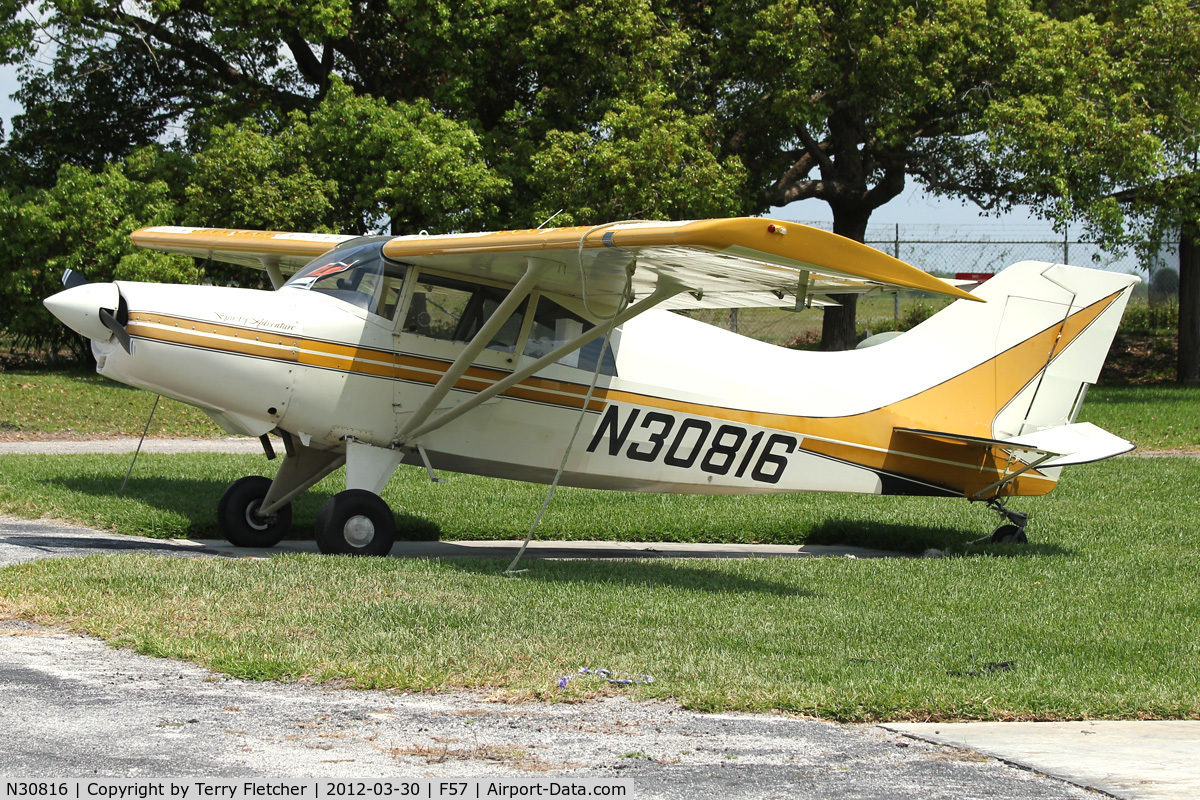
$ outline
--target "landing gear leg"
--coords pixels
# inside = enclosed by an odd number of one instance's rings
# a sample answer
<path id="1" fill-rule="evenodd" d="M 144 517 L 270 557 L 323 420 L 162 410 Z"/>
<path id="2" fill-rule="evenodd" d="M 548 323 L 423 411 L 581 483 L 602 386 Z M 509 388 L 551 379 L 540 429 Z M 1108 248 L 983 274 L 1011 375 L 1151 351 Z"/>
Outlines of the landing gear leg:
<path id="1" fill-rule="evenodd" d="M 1003 499 L 993 498 L 987 501 L 988 505 L 1001 516 L 1002 522 L 993 532 L 990 538 L 992 543 L 1027 543 L 1027 538 L 1025 533 L 1028 517 L 1026 513 L 1011 510 L 1006 507 Z"/>
<path id="2" fill-rule="evenodd" d="M 249 476 L 234 482 L 227 488 L 218 505 L 218 521 L 222 535 L 235 546 L 250 547 L 272 547 L 285 537 L 290 529 L 291 519 L 291 500 L 342 465 L 345 459 L 344 455 L 312 449 L 286 438 L 288 452 L 274 479 L 256 476 Z"/>
<path id="3" fill-rule="evenodd" d="M 403 454 L 399 449 L 373 446 L 347 437 L 346 442 L 346 490 L 327 500 L 318 515 L 314 537 L 321 553 L 367 556 L 389 555 L 396 537 L 395 517 L 386 502 L 379 496 L 401 462 Z"/>

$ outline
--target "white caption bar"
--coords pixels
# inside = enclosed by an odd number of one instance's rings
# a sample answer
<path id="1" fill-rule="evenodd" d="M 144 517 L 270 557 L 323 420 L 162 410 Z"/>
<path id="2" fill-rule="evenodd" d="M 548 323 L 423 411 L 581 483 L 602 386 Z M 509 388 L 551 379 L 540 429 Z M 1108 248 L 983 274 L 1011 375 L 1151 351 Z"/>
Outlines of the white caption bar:
<path id="1" fill-rule="evenodd" d="M 400 798 L 454 798 L 458 799 L 574 797 L 637 798 L 634 783 L 628 779 L 540 779 L 508 778 L 452 780 L 309 780 L 305 781 L 221 779 L 95 779 L 5 780 L 0 784 L 0 800 L 27 800 L 31 798 L 60 798 L 64 800 L 147 800 L 151 798 L 174 798 L 178 800 L 252 800 L 256 798 L 300 798 L 304 800 Z"/>

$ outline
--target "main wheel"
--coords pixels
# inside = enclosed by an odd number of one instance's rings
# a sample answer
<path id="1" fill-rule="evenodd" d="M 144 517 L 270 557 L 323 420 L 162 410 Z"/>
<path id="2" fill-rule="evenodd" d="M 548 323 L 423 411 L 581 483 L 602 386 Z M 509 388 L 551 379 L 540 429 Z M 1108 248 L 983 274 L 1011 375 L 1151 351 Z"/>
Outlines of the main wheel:
<path id="1" fill-rule="evenodd" d="M 396 536 L 395 520 L 390 508 L 379 496 L 369 491 L 360 489 L 350 489 L 335 495 L 326 502 L 318 514 L 315 533 L 315 538 L 320 552 L 327 554 L 367 555 L 384 556 L 390 553 Z"/>
<path id="2" fill-rule="evenodd" d="M 1005 524 L 998 527 L 993 533 L 991 537 L 991 542 L 996 543 L 1027 543 L 1027 538 L 1025 532 L 1022 528 L 1012 524 Z"/>
<path id="3" fill-rule="evenodd" d="M 284 538 L 290 530 L 292 512 L 290 503 L 281 507 L 269 517 L 259 517 L 256 513 L 272 484 L 270 479 L 259 476 L 248 476 L 234 482 L 227 487 L 218 504 L 217 515 L 221 535 L 236 547 L 272 547 Z"/>

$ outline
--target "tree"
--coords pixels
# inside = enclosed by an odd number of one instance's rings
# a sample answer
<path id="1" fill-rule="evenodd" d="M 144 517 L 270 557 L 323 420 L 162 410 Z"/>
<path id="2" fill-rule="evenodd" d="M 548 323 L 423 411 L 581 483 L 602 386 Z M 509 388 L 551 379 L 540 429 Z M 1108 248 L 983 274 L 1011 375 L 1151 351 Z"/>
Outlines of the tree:
<path id="1" fill-rule="evenodd" d="M 550 130 L 576 132 L 591 129 L 621 100 L 636 101 L 661 88 L 677 53 L 688 41 L 655 1 L 599 0 L 584 7 L 564 0 L 482 0 L 465 13 L 454 4 L 407 0 L 222 0 L 151 0 L 136 5 L 105 0 L 51 0 L 38 4 L 0 0 L 7 25 L 0 24 L 0 58 L 18 59 L 36 43 L 53 42 L 49 66 L 26 62 L 19 97 L 27 112 L 16 119 L 8 150 L 11 174 L 24 181 L 54 182 L 53 171 L 62 160 L 91 168 L 159 139 L 167 129 L 183 132 L 185 150 L 197 150 L 211 129 L 255 117 L 268 135 L 278 132 L 293 111 L 314 112 L 339 80 L 355 94 L 386 103 L 424 104 L 446 118 L 470 127 L 486 143 L 490 164 L 519 189 L 530 160 Z M 500 219 L 529 215 L 525 192 L 517 191 L 508 198 L 515 208 L 496 209 Z M 80 138 L 83 120 L 118 122 Z M 42 20 L 37 28 L 18 22 L 18 10 Z"/>
<path id="2" fill-rule="evenodd" d="M 620 104 L 606 115 L 594 131 L 568 132 L 552 130 L 534 158 L 528 182 L 535 197 L 534 215 L 544 220 L 561 211 L 554 224 L 591 224 L 628 219 L 662 219 L 737 215 L 745 208 L 745 170 L 736 156 L 720 158 L 705 132 L 716 126 L 712 116 L 689 116 L 671 108 L 673 98 L 659 95 L 649 97 L 646 105 Z"/>
<path id="3" fill-rule="evenodd" d="M 61 289 L 59 278 L 68 267 L 92 281 L 133 280 L 168 282 L 193 282 L 199 277 L 193 259 L 134 248 L 128 234 L 142 225 L 175 223 L 178 210 L 165 183 L 126 173 L 125 167 L 113 163 L 97 174 L 71 165 L 63 165 L 54 186 L 15 197 L 0 192 L 0 223 L 6 232 L 0 243 L 0 292 L 6 299 L 5 331 L 30 346 L 50 348 L 53 352 L 65 346 L 79 352 L 86 351 L 86 342 L 56 321 L 45 310 L 40 301 Z"/>
<path id="4" fill-rule="evenodd" d="M 1200 170 L 1200 44 L 1194 34 L 1200 24 L 1200 11 L 1189 0 L 1159 0 L 1153 3 L 1118 3 L 1108 13 L 1119 20 L 1121 35 L 1117 42 L 1127 62 L 1137 66 L 1131 77 L 1137 86 L 1148 136 L 1152 136 L 1159 145 L 1159 159 L 1130 175 L 1124 188 L 1105 197 L 1076 196 L 1071 211 L 1091 224 L 1098 237 L 1114 245 L 1139 245 L 1149 262 L 1167 241 L 1177 241 L 1179 306 L 1177 381 L 1200 386 Z"/>
<path id="5" fill-rule="evenodd" d="M 451 4 L 409 0 L 150 0 L 132 5 L 111 0 L 48 0 L 38 5 L 41 31 L 18 20 L 22 3 L 0 0 L 0 58 L 20 59 L 40 35 L 58 42 L 48 66 L 26 65 L 21 93 L 26 109 L 5 149 L 10 184 L 49 186 L 62 160 L 93 170 L 177 131 L 177 150 L 199 156 L 192 206 L 215 218 L 225 196 L 231 218 L 249 218 L 297 191 L 310 191 L 295 214 L 331 228 L 361 233 L 390 218 L 392 229 L 529 226 L 565 206 L 573 219 L 755 212 L 813 197 L 832 206 L 835 232 L 861 241 L 871 215 L 915 179 L 932 191 L 971 200 L 990 210 L 1025 202 L 1058 219 L 1154 171 L 1160 149 L 1134 52 L 1132 19 L 1157 3 L 1135 0 L 1106 4 L 1048 0 L 738 0 L 712 6 L 691 0 L 599 0 L 584 6 L 561 0 L 480 0 L 467 15 Z M 853 345 L 854 296 L 825 316 L 825 347 Z M 270 180 L 259 190 L 213 191 L 237 163 Z M 86 134 L 88 121 L 117 120 L 93 137 Z"/>
<path id="6" fill-rule="evenodd" d="M 425 102 L 391 104 L 354 93 L 337 80 L 313 113 L 292 112 L 277 133 L 270 134 L 253 118 L 215 128 L 203 149 L 196 154 L 186 190 L 186 219 L 195 225 L 355 233 L 361 235 L 373 232 L 414 233 L 425 227 L 447 230 L 475 227 L 494 215 L 496 204 L 508 190 L 507 182 L 483 161 L 480 141 L 472 130 L 437 113 Z"/>
<path id="7" fill-rule="evenodd" d="M 861 241 L 872 213 L 901 193 L 909 177 L 938 194 L 963 197 L 989 210 L 1027 202 L 1050 216 L 1059 216 L 1072 192 L 1097 197 L 1126 177 L 1115 168 L 1150 162 L 1156 143 L 1146 135 L 1135 91 L 1126 84 L 1128 64 L 1112 52 L 1117 25 L 1074 12 L 1057 19 L 1037 11 L 1026 0 L 943 0 L 918 4 L 884 0 L 764 0 L 731 6 L 719 22 L 728 55 L 716 67 L 729 110 L 725 135 L 731 150 L 743 156 L 766 204 L 779 206 L 814 197 L 831 205 L 836 233 Z M 826 311 L 822 347 L 837 350 L 854 345 L 855 296 L 842 296 L 842 308 Z"/>

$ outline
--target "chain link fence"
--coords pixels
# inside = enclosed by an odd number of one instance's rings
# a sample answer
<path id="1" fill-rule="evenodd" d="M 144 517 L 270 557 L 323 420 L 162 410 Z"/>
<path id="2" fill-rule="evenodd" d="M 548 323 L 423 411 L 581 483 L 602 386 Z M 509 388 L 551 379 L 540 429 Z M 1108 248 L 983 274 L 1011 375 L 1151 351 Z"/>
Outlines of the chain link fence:
<path id="1" fill-rule="evenodd" d="M 1147 268 L 1133 252 L 1112 254 L 1092 243 L 1071 237 L 1069 229 L 1061 238 L 1049 238 L 1044 228 L 1026 226 L 948 225 L 932 224 L 901 225 L 885 224 L 867 226 L 866 244 L 933 274 L 951 278 L 960 273 L 994 273 L 1023 260 L 1035 260 L 1147 275 Z M 817 308 L 798 313 L 772 309 L 739 309 L 693 312 L 688 315 L 747 336 L 780 345 L 814 346 L 819 339 L 822 315 Z M 907 327 L 947 304 L 949 299 L 923 292 L 905 292 L 885 296 L 860 298 L 857 319 L 860 330 L 873 333 Z M 829 223 L 800 221 L 804 225 L 830 230 Z"/>

